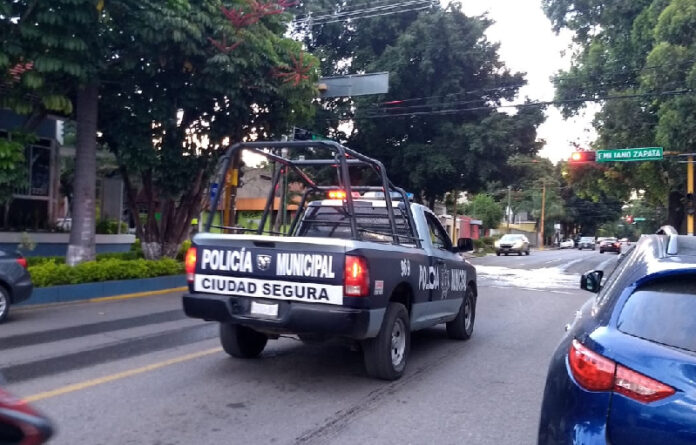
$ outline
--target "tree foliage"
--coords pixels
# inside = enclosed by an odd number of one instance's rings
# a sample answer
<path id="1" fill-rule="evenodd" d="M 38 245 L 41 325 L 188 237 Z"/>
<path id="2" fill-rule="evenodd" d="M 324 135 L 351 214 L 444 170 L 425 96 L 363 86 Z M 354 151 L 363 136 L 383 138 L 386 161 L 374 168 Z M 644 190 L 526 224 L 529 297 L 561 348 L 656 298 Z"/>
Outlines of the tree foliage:
<path id="1" fill-rule="evenodd" d="M 119 54 L 118 63 L 104 73 L 102 95 L 110 99 L 102 101 L 100 126 L 104 141 L 117 156 L 126 184 L 132 214 L 146 211 L 147 217 L 144 222 L 136 220 L 136 229 L 148 257 L 174 256 L 180 243 L 187 237 L 191 219 L 198 213 L 211 171 L 225 145 L 252 136 L 267 140 L 285 132 L 289 122 L 306 117 L 314 91 L 313 58 L 303 53 L 300 43 L 282 37 L 288 14 L 265 14 L 254 21 L 242 19 L 253 12 L 254 2 L 237 2 L 228 9 L 217 0 L 182 1 L 165 3 L 155 0 L 128 4 L 114 12 L 111 21 L 119 25 L 118 31 L 106 34 L 113 54 Z M 235 10 L 242 18 L 229 21 Z"/>
<path id="2" fill-rule="evenodd" d="M 336 125 L 343 119 L 354 117 L 354 129 L 348 139 L 350 144 L 384 162 L 394 182 L 420 194 L 419 198 L 431 202 L 454 189 L 476 191 L 483 190 L 489 181 L 506 178 L 504 167 L 506 159 L 515 154 L 535 154 L 541 146 L 536 137 L 536 127 L 545 119 L 539 107 L 522 108 L 514 115 L 499 112 L 496 107 L 506 100 L 512 100 L 525 82 L 523 74 L 511 72 L 498 58 L 498 45 L 487 40 L 485 32 L 492 22 L 484 18 L 466 17 L 455 5 L 445 9 L 435 6 L 429 10 L 362 19 L 354 22 L 314 26 L 305 41 L 322 61 L 323 75 L 334 75 L 349 72 L 371 72 L 388 71 L 390 75 L 390 93 L 381 96 L 327 101 L 325 105 L 334 117 L 314 124 L 320 131 L 328 125 Z M 323 9 L 341 10 L 341 2 L 318 2 Z"/>
<path id="3" fill-rule="evenodd" d="M 504 213 L 503 209 L 494 199 L 490 194 L 480 193 L 475 196 L 470 203 L 466 206 L 465 210 L 466 214 L 482 221 L 482 227 L 484 231 L 490 230 L 498 227 L 502 219 Z"/>
<path id="4" fill-rule="evenodd" d="M 613 148 L 663 146 L 667 151 L 690 152 L 694 150 L 696 127 L 696 100 L 691 92 L 696 78 L 696 9 L 691 0 L 637 0 L 629 2 L 618 0 L 544 0 L 545 10 L 558 30 L 565 28 L 571 30 L 579 47 L 570 70 L 560 73 L 556 78 L 558 99 L 581 98 L 602 98 L 608 95 L 635 95 L 630 99 L 605 101 L 595 121 L 599 136 L 595 148 Z M 632 190 L 644 190 L 646 201 L 655 206 L 670 206 L 670 223 L 681 224 L 680 197 L 684 182 L 683 166 L 669 162 L 616 165 L 592 171 L 584 189 L 589 195 L 603 193 L 627 200 Z M 573 114 L 581 105 L 578 101 L 565 106 L 565 114 Z"/>

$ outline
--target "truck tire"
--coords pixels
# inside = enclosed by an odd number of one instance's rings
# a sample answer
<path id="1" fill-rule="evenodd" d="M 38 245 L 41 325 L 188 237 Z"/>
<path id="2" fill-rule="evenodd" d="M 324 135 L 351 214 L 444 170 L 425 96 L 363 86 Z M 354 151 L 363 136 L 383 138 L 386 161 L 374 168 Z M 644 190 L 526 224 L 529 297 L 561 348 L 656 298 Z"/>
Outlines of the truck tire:
<path id="1" fill-rule="evenodd" d="M 362 342 L 366 370 L 369 375 L 376 378 L 386 380 L 396 380 L 402 376 L 406 366 L 410 348 L 410 329 L 409 316 L 405 306 L 399 303 L 391 302 L 388 306 L 379 333 L 375 338 L 367 339 Z"/>
<path id="2" fill-rule="evenodd" d="M 4 287 L 0 285 L 0 323 L 6 320 L 8 316 L 10 307 L 10 301 L 9 294 Z"/>
<path id="3" fill-rule="evenodd" d="M 446 323 L 447 334 L 449 338 L 459 340 L 467 340 L 472 336 L 473 332 L 475 317 L 475 298 L 474 293 L 471 287 L 467 287 L 462 305 L 460 306 L 460 310 L 456 318 L 450 322 Z"/>
<path id="4" fill-rule="evenodd" d="M 221 344 L 225 352 L 233 357 L 240 358 L 254 358 L 259 356 L 267 344 L 268 338 L 265 334 L 260 333 L 250 328 L 231 323 L 220 323 L 220 338 Z"/>

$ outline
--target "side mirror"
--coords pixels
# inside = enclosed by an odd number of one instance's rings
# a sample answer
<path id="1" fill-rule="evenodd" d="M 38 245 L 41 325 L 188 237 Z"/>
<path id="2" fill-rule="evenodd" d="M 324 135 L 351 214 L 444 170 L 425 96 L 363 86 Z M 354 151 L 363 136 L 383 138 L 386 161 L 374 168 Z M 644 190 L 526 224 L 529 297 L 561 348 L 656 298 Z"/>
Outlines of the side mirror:
<path id="1" fill-rule="evenodd" d="M 457 250 L 460 252 L 470 252 L 474 250 L 474 246 L 473 239 L 469 238 L 459 238 L 457 242 Z"/>
<path id="2" fill-rule="evenodd" d="M 599 293 L 601 289 L 601 283 L 604 273 L 603 271 L 599 270 L 588 272 L 582 275 L 581 279 L 580 288 L 587 291 L 595 293 Z"/>

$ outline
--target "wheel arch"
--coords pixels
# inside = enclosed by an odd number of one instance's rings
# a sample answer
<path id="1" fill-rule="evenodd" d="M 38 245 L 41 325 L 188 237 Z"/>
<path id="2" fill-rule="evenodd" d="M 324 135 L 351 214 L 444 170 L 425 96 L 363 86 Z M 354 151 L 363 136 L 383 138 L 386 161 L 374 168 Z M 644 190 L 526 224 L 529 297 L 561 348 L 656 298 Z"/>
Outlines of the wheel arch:
<path id="1" fill-rule="evenodd" d="M 0 277 L 0 287 L 1 287 L 7 292 L 9 299 L 9 303 L 12 304 L 14 303 L 14 298 L 11 286 L 4 279 Z"/>
<path id="2" fill-rule="evenodd" d="M 411 315 L 414 294 L 412 286 L 407 282 L 400 282 L 394 289 L 391 294 L 389 298 L 389 302 L 395 302 L 403 304 L 406 308 L 409 315 Z"/>

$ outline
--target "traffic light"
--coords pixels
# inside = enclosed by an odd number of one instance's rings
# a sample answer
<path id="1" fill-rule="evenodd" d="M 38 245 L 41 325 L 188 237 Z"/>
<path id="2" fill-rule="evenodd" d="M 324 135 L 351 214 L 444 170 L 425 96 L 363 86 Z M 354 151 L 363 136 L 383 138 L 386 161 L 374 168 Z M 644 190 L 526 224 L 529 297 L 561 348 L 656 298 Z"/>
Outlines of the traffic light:
<path id="1" fill-rule="evenodd" d="M 588 151 L 581 151 L 573 152 L 569 160 L 569 163 L 574 164 L 594 162 L 596 161 L 596 151 L 586 150 Z"/>

